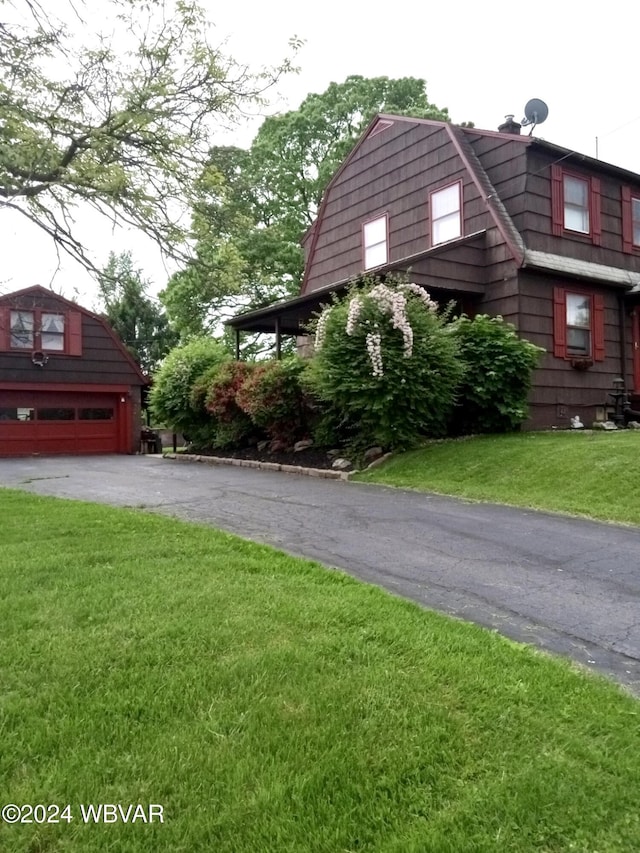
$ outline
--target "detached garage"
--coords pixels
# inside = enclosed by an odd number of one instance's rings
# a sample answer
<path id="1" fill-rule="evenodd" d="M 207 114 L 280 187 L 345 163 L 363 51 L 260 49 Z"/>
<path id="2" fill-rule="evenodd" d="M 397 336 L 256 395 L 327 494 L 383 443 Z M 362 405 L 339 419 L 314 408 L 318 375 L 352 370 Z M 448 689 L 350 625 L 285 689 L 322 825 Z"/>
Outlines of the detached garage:
<path id="1" fill-rule="evenodd" d="M 148 382 L 138 366 L 106 322 L 100 317 L 44 288 L 37 286 L 0 297 L 0 456 L 65 454 L 134 453 L 138 450 L 141 424 L 141 390 Z"/>

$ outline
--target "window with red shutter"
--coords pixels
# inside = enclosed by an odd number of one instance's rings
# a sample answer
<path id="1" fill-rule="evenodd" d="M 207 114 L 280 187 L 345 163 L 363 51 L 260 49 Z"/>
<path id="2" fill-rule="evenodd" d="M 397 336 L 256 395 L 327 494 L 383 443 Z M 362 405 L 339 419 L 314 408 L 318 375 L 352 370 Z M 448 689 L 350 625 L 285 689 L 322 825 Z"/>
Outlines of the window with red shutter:
<path id="1" fill-rule="evenodd" d="M 589 237 L 594 245 L 601 245 L 601 188 L 600 179 L 594 176 L 587 176 L 566 170 L 557 164 L 552 164 L 551 171 L 552 232 L 556 236 L 562 236 L 566 233 L 579 234 Z"/>
<path id="2" fill-rule="evenodd" d="M 585 361 L 583 360 L 604 361 L 605 355 L 604 298 L 601 294 L 567 288 L 555 287 L 553 294 L 554 311 L 553 315 L 554 337 L 554 357 L 570 360 Z"/>
<path id="3" fill-rule="evenodd" d="M 48 353 L 57 353 L 69 355 L 82 355 L 82 314 L 78 311 L 62 312 L 45 310 L 38 308 L 32 309 L 14 308 L 3 305 L 0 309 L 0 351 L 25 352 L 42 351 Z"/>
<path id="4" fill-rule="evenodd" d="M 622 223 L 622 235 L 623 251 L 626 253 L 634 253 L 634 250 L 640 250 L 640 192 L 634 193 L 629 186 L 622 186 L 621 191 Z"/>

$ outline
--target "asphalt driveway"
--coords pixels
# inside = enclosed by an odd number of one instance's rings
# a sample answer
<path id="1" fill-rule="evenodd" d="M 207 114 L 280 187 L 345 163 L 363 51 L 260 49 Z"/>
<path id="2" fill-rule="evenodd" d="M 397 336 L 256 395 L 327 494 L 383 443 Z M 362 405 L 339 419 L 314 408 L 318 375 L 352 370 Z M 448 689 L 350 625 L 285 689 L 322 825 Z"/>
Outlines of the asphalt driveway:
<path id="1" fill-rule="evenodd" d="M 609 674 L 640 694 L 640 530 L 535 512 L 380 487 L 241 468 L 174 462 L 152 457 L 109 456 L 18 459 L 0 459 L 0 484 L 41 494 L 140 508 L 212 525 L 345 570 L 355 576 L 430 607 L 493 628 L 514 639 L 533 643 Z"/>

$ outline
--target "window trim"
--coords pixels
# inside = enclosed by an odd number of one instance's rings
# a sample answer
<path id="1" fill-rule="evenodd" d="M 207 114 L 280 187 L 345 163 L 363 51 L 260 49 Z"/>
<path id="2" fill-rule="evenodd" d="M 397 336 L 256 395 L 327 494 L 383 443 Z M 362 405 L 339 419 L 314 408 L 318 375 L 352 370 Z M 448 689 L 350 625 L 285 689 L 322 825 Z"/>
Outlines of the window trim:
<path id="1" fill-rule="evenodd" d="M 367 220 L 362 223 L 361 229 L 363 270 L 368 271 L 383 266 L 389 262 L 389 217 L 387 211 L 385 213 Z M 376 243 L 367 244 L 366 239 L 366 226 L 383 221 L 384 219 L 384 230 L 385 234 L 384 241 L 380 241 Z M 385 259 L 381 263 L 368 265 L 367 260 L 367 251 L 384 244 L 385 252 Z"/>
<path id="2" fill-rule="evenodd" d="M 640 242 L 634 242 L 634 236 L 635 232 L 634 228 L 633 207 L 634 200 L 640 205 L 640 190 L 634 190 L 629 186 L 622 185 L 621 190 L 622 230 L 622 237 L 623 251 L 628 254 L 640 253 Z M 640 216 L 637 221 L 640 227 Z"/>
<path id="3" fill-rule="evenodd" d="M 0 352 L 30 355 L 34 352 L 41 351 L 54 356 L 82 356 L 82 313 L 77 311 L 37 306 L 7 305 L 0 305 Z M 34 337 L 32 346 L 24 347 L 15 347 L 11 345 L 11 312 L 31 313 L 34 318 Z M 41 328 L 42 314 L 57 314 L 64 317 L 64 349 L 56 349 L 42 347 Z"/>
<path id="4" fill-rule="evenodd" d="M 603 294 L 577 287 L 558 286 L 553 289 L 553 327 L 554 357 L 569 361 L 591 360 L 595 362 L 605 361 L 604 301 Z M 582 297 L 589 297 L 591 301 L 590 312 L 590 352 L 587 356 L 568 353 L 567 340 L 567 295 L 576 295 Z"/>
<path id="5" fill-rule="evenodd" d="M 429 216 L 430 238 L 431 246 L 442 245 L 452 240 L 461 238 L 463 235 L 463 190 L 462 179 L 457 180 L 446 184 L 429 191 Z M 437 221 L 433 215 L 433 197 L 439 193 L 449 189 L 457 185 L 458 189 L 458 206 L 457 210 L 458 218 L 458 233 L 456 237 L 452 237 L 446 240 L 436 242 L 434 238 L 434 224 L 444 217 L 439 217 Z"/>
<path id="6" fill-rule="evenodd" d="M 563 236 L 567 235 L 588 240 L 594 245 L 601 245 L 602 236 L 601 227 L 601 185 L 600 178 L 571 169 L 567 169 L 554 163 L 551 167 L 552 213 L 552 231 L 555 236 Z M 589 232 L 577 231 L 566 227 L 565 222 L 564 180 L 565 176 L 577 179 L 586 182 L 588 191 Z"/>

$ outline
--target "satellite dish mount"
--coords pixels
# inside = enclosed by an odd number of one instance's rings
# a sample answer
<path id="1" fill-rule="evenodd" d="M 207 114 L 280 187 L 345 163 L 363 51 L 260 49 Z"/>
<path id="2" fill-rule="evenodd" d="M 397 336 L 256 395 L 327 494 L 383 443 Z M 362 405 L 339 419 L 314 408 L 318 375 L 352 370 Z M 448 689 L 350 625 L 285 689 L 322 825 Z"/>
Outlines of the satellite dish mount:
<path id="1" fill-rule="evenodd" d="M 543 123 L 546 119 L 548 115 L 548 108 L 545 102 L 535 98 L 528 101 L 524 108 L 525 116 L 522 120 L 521 125 L 525 126 L 532 125 L 529 134 L 531 136 L 537 124 Z"/>

